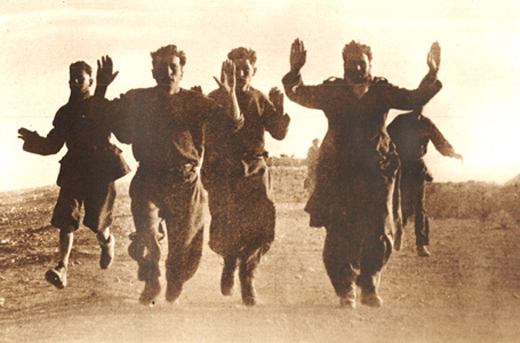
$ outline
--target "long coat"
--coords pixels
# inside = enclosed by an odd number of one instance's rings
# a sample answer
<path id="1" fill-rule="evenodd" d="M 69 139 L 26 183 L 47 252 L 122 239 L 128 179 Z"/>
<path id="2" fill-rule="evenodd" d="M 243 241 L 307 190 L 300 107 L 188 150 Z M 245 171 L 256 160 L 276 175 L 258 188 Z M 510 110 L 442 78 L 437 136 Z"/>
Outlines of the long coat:
<path id="1" fill-rule="evenodd" d="M 265 147 L 265 132 L 269 132 L 274 139 L 281 140 L 286 136 L 290 120 L 288 114 L 278 113 L 272 103 L 262 92 L 252 88 L 245 92 L 239 92 L 237 96 L 240 108 L 244 116 L 243 126 L 237 131 L 232 131 L 225 122 L 210 122 L 206 129 L 204 162 L 202 168 L 202 181 L 208 191 L 209 199 L 209 206 L 212 218 L 210 229 L 210 248 L 221 255 L 238 255 L 260 249 L 265 253 L 274 239 L 275 231 L 275 210 L 270 173 L 266 162 L 267 154 Z M 219 89 L 208 95 L 224 105 L 228 96 Z"/>
<path id="2" fill-rule="evenodd" d="M 310 224 L 315 227 L 326 226 L 339 217 L 344 217 L 348 231 L 351 227 L 354 231 L 360 226 L 364 226 L 376 219 L 385 222 L 386 231 L 392 230 L 393 214 L 392 187 L 399 165 L 399 161 L 395 148 L 386 131 L 385 122 L 390 109 L 411 109 L 426 103 L 442 88 L 441 83 L 436 79 L 425 77 L 417 89 L 409 90 L 397 87 L 382 78 L 371 78 L 368 91 L 359 99 L 349 84 L 342 79 L 331 78 L 316 86 L 305 86 L 300 74 L 289 72 L 282 80 L 287 95 L 289 99 L 305 107 L 323 110 L 328 122 L 328 130 L 321 146 L 320 158 L 317 169 L 317 184 L 305 208 L 311 216 Z"/>

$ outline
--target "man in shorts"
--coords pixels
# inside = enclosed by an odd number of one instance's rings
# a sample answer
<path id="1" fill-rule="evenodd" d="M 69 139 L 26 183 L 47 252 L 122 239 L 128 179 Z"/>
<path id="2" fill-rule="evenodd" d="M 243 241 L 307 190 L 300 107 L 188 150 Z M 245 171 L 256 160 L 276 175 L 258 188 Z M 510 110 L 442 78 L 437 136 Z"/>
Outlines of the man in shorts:
<path id="1" fill-rule="evenodd" d="M 18 130 L 19 138 L 24 140 L 23 150 L 40 155 L 57 154 L 65 144 L 69 150 L 61 161 L 61 165 L 57 183 L 61 188 L 51 223 L 60 230 L 59 239 L 59 264 L 46 272 L 45 279 L 60 290 L 67 286 L 67 270 L 73 243 L 74 232 L 79 228 L 81 207 L 84 206 L 85 212 L 83 223 L 95 233 L 101 248 L 100 268 L 107 269 L 113 262 L 115 241 L 109 227 L 113 220 L 112 211 L 116 194 L 114 181 L 131 171 L 121 155 L 121 150 L 110 142 L 111 133 L 103 117 L 95 111 L 95 100 L 90 95 L 90 88 L 93 83 L 91 66 L 82 61 L 71 64 L 69 85 L 71 91 L 68 103 L 59 109 L 53 121 L 53 128 L 45 138 L 35 132 L 22 128 Z"/>

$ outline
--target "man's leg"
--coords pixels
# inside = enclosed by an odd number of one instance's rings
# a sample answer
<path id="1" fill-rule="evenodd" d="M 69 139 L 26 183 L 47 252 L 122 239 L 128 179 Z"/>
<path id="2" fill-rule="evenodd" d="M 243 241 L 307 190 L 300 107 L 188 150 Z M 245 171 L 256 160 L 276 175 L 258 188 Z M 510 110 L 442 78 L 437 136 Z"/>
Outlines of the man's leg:
<path id="1" fill-rule="evenodd" d="M 165 207 L 164 211 L 166 219 L 168 242 L 168 256 L 166 262 L 166 278 L 167 282 L 166 301 L 173 302 L 179 297 L 182 292 L 183 284 L 193 277 L 198 268 L 202 256 L 204 223 L 203 212 L 203 206 L 205 201 L 202 186 L 198 178 L 194 178 L 190 183 L 176 184 L 165 197 Z"/>
<path id="2" fill-rule="evenodd" d="M 132 201 L 131 207 L 136 231 L 134 239 L 129 248 L 129 255 L 138 262 L 138 279 L 145 282 L 145 287 L 140 297 L 139 302 L 144 305 L 153 305 L 161 290 L 159 279 L 160 273 L 159 263 L 161 255 L 161 250 L 158 231 L 161 220 L 159 216 L 159 209 L 152 200 L 150 196 L 154 193 L 153 185 L 140 175 L 136 175 L 132 181 L 130 189 L 130 194 Z"/>
<path id="3" fill-rule="evenodd" d="M 388 249 L 391 249 L 391 244 L 384 235 L 382 236 L 369 235 L 365 238 L 361 259 L 360 274 L 357 281 L 357 285 L 361 288 L 361 303 L 368 306 L 375 307 L 382 307 L 382 300 L 378 293 L 378 287 L 380 282 L 381 272 L 388 255 Z"/>
<path id="4" fill-rule="evenodd" d="M 86 191 L 84 204 L 85 208 L 85 213 L 84 224 L 95 232 L 101 249 L 100 262 L 101 269 L 107 269 L 112 263 L 115 256 L 115 238 L 110 232 L 110 226 L 113 220 L 112 216 L 112 212 L 116 196 L 115 182 L 109 183 L 96 183 L 91 185 Z"/>
<path id="5" fill-rule="evenodd" d="M 390 237 L 389 237 L 395 223 L 393 217 L 393 191 L 396 184 L 395 180 L 388 180 L 384 182 L 380 179 L 365 185 L 371 197 L 364 198 L 361 224 L 358 228 L 364 232 L 361 250 L 360 273 L 357 282 L 361 289 L 361 303 L 368 306 L 375 307 L 382 307 L 382 300 L 378 293 L 378 288 L 381 275 L 381 271 L 386 264 L 392 252 L 392 242 Z"/>
<path id="6" fill-rule="evenodd" d="M 357 269 L 359 268 L 360 250 L 360 246 L 358 240 L 347 233 L 346 225 L 335 225 L 334 220 L 327 228 L 327 232 L 323 252 L 323 259 L 326 270 L 336 293 L 340 299 L 340 306 L 348 308 L 356 308 L 356 291 L 355 282 L 358 275 Z"/>
<path id="7" fill-rule="evenodd" d="M 221 278 L 221 293 L 225 296 L 231 296 L 234 291 L 234 279 L 237 266 L 237 260 L 238 260 L 237 256 L 232 255 L 224 256 L 224 264 L 222 273 Z"/>
<path id="8" fill-rule="evenodd" d="M 402 170 L 400 174 L 399 186 L 401 206 L 402 216 L 402 228 L 403 230 L 410 218 L 414 215 L 413 196 L 413 185 L 410 179 L 410 171 L 406 170 Z M 403 246 L 403 238 L 405 232 L 401 231 L 401 244 L 397 250 L 401 250 Z"/>
<path id="9" fill-rule="evenodd" d="M 429 244 L 429 226 L 428 219 L 426 215 L 424 206 L 425 192 L 425 183 L 423 178 L 417 178 L 415 185 L 414 208 L 415 206 L 415 229 L 417 252 L 419 256 L 424 257 L 428 257 L 431 255 L 427 248 Z"/>
<path id="10" fill-rule="evenodd" d="M 59 289 L 64 289 L 67 285 L 67 271 L 69 263 L 70 256 L 73 244 L 74 231 L 74 227 L 69 227 L 64 229 L 60 229 L 59 238 L 59 262 L 57 266 L 47 271 L 45 277 L 48 282 L 52 284 Z"/>
<path id="11" fill-rule="evenodd" d="M 262 255 L 263 249 L 262 247 L 256 249 L 252 251 L 246 248 L 244 250 L 240 257 L 239 276 L 241 288 L 241 293 L 243 304 L 247 306 L 252 306 L 256 305 L 256 291 L 254 286 L 254 282 L 255 272 L 257 267 L 260 262 Z"/>
<path id="12" fill-rule="evenodd" d="M 57 266 L 48 270 L 45 275 L 46 280 L 59 289 L 64 289 L 67 285 L 67 271 L 73 244 L 73 240 L 74 236 L 73 232 L 79 228 L 80 210 L 83 202 L 80 189 L 68 187 L 62 187 L 55 207 L 51 221 L 52 225 L 60 229 L 59 238 L 59 262 Z"/>

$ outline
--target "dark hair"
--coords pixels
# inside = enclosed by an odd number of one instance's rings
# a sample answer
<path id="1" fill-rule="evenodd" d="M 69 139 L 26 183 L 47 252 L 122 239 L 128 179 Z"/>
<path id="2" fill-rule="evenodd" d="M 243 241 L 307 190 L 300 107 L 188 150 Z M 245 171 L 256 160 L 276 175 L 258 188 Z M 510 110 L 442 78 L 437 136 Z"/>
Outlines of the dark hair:
<path id="1" fill-rule="evenodd" d="M 92 68 L 86 62 L 82 61 L 79 61 L 72 63 L 69 68 L 70 73 L 73 70 L 83 70 L 90 76 L 92 76 Z"/>
<path id="2" fill-rule="evenodd" d="M 246 59 L 254 66 L 257 60 L 257 56 L 255 51 L 249 48 L 241 47 L 233 49 L 229 52 L 227 57 L 231 60 L 234 61 L 238 59 Z"/>
<path id="3" fill-rule="evenodd" d="M 157 59 L 161 56 L 175 56 L 179 57 L 180 61 L 180 65 L 183 66 L 186 64 L 186 59 L 187 61 L 186 55 L 183 50 L 178 50 L 176 45 L 169 45 L 160 48 L 156 51 L 151 53 L 152 61 L 152 65 L 155 66 L 156 64 Z"/>
<path id="4" fill-rule="evenodd" d="M 356 42 L 353 39 L 351 42 L 345 45 L 342 52 L 343 59 L 345 62 L 347 54 L 351 53 L 352 52 L 360 52 L 367 55 L 369 62 L 373 61 L 372 60 L 372 54 L 370 46 Z"/>

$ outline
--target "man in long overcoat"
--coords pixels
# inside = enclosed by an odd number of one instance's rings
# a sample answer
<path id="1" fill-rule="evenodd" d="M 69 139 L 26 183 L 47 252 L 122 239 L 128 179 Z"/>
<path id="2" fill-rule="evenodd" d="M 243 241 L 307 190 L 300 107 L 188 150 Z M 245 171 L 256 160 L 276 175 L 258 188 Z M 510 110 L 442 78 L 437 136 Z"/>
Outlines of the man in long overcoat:
<path id="1" fill-rule="evenodd" d="M 320 160 L 317 170 L 316 186 L 305 208 L 310 215 L 310 225 L 316 227 L 326 226 L 327 232 L 323 253 L 325 267 L 342 306 L 354 308 L 356 304 L 356 283 L 361 289 L 361 303 L 369 306 L 378 307 L 383 303 L 377 291 L 381 271 L 388 260 L 392 250 L 394 227 L 399 211 L 395 211 L 393 202 L 396 177 L 399 166 L 397 153 L 386 131 L 385 121 L 390 108 L 411 109 L 430 100 L 442 88 L 437 76 L 440 59 L 440 47 L 435 42 L 428 56 L 429 72 L 416 90 L 409 90 L 396 87 L 383 78 L 374 77 L 370 74 L 372 55 L 370 47 L 353 41 L 343 48 L 344 78 L 331 78 L 316 86 L 304 86 L 300 71 L 306 61 L 306 51 L 302 42 L 298 39 L 292 44 L 290 58 L 291 71 L 282 79 L 288 99 L 306 107 L 323 110 L 328 122 L 328 130 L 321 145 Z"/>
<path id="2" fill-rule="evenodd" d="M 233 133 L 222 121 L 213 121 L 209 123 L 206 132 L 206 147 L 202 172 L 203 183 L 208 191 L 211 219 L 209 247 L 224 258 L 224 266 L 221 279 L 221 291 L 223 295 L 231 295 L 234 283 L 234 275 L 238 264 L 241 292 L 243 303 L 248 307 L 256 304 L 256 294 L 253 283 L 255 271 L 263 255 L 268 251 L 275 236 L 275 208 L 271 183 L 271 176 L 266 160 L 268 155 L 265 149 L 265 132 L 269 132 L 274 139 L 283 140 L 287 134 L 290 118 L 283 110 L 283 93 L 275 88 L 271 89 L 268 97 L 250 85 L 256 72 L 256 51 L 240 46 L 229 53 L 228 57 L 237 67 L 237 96 L 244 119 L 243 127 Z M 224 106 L 228 98 L 220 88 L 208 95 Z"/>

